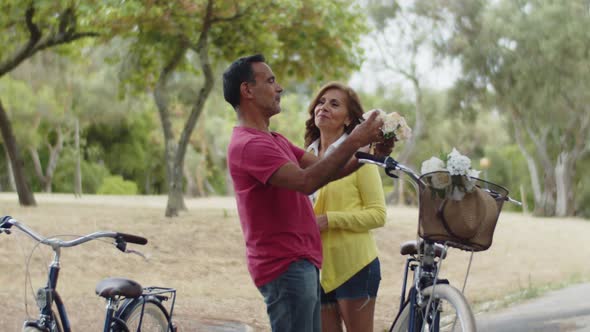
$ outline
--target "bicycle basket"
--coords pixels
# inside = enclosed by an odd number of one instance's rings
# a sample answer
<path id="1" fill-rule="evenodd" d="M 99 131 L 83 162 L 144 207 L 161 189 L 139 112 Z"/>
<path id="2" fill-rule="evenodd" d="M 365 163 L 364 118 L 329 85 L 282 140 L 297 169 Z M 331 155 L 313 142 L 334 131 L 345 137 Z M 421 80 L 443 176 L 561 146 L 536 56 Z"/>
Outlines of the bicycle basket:
<path id="1" fill-rule="evenodd" d="M 450 246 L 464 250 L 481 251 L 488 249 L 491 245 L 496 224 L 504 202 L 508 194 L 507 189 L 493 183 L 480 179 L 474 178 L 476 187 L 472 192 L 466 193 L 462 200 L 458 201 L 439 196 L 432 185 L 436 181 L 435 177 L 448 176 L 448 172 L 433 172 L 422 175 L 420 179 L 427 185 L 420 187 L 419 210 L 419 221 L 418 232 L 420 237 L 439 243 L 446 243 Z"/>

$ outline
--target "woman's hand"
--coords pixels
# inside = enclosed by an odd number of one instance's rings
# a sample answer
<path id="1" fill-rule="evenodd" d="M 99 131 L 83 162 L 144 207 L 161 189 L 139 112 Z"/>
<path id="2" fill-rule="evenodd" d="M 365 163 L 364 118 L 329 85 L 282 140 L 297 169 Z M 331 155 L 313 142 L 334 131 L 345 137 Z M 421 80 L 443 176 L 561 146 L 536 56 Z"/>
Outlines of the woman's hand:
<path id="1" fill-rule="evenodd" d="M 320 232 L 324 230 L 328 229 L 328 220 L 327 215 L 320 215 L 316 217 L 316 219 Z"/>

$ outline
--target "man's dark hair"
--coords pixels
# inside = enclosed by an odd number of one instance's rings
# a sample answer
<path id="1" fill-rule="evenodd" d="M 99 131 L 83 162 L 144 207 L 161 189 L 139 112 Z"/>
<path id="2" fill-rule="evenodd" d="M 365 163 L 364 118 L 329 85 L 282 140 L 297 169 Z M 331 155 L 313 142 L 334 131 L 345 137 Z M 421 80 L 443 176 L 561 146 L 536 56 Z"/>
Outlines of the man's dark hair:
<path id="1" fill-rule="evenodd" d="M 223 74 L 223 91 L 225 100 L 236 109 L 240 101 L 240 87 L 243 82 L 255 82 L 254 73 L 252 69 L 252 63 L 259 62 L 265 62 L 264 56 L 260 54 L 240 58 L 232 63 Z"/>

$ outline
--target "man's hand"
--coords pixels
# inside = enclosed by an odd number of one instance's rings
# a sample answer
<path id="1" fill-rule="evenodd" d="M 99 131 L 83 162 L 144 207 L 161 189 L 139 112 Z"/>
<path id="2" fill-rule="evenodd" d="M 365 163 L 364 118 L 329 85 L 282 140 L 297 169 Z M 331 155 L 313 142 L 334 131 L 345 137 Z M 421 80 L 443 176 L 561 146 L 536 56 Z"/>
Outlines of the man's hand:
<path id="1" fill-rule="evenodd" d="M 389 156 L 391 153 L 395 145 L 395 140 L 396 142 L 395 136 L 391 138 L 390 139 L 379 142 L 375 145 L 374 155 L 381 157 Z"/>
<path id="2" fill-rule="evenodd" d="M 383 134 L 381 129 L 383 125 L 383 121 L 378 118 L 378 112 L 373 112 L 366 120 L 354 128 L 350 134 L 349 139 L 354 140 L 359 143 L 357 146 L 360 147 L 367 145 L 374 142 L 378 142 L 383 140 Z"/>

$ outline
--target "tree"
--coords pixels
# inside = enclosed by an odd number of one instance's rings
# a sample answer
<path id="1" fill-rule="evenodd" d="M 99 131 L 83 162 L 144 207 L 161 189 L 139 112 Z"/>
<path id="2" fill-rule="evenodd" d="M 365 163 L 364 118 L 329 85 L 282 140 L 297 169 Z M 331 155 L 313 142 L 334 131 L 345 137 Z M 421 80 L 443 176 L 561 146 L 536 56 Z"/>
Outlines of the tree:
<path id="1" fill-rule="evenodd" d="M 456 0 L 442 2 L 437 5 L 424 1 L 425 7 L 431 7 L 430 16 L 442 20 L 447 20 L 452 33 L 440 39 L 440 50 L 448 55 L 459 59 L 462 65 L 462 77 L 456 86 L 456 107 L 466 110 L 474 110 L 473 106 L 484 105 L 495 108 L 510 117 L 514 138 L 527 162 L 535 201 L 535 215 L 560 216 L 572 215 L 575 211 L 575 189 L 572 180 L 576 178 L 576 160 L 588 155 L 590 134 L 590 93 L 587 88 L 590 84 L 590 32 L 587 28 L 590 24 L 590 2 L 582 0 L 564 2 L 548 0 L 512 1 L 507 0 L 494 2 Z"/>
<path id="2" fill-rule="evenodd" d="M 385 73 L 391 81 L 401 81 L 409 84 L 410 90 L 408 98 L 412 100 L 413 104 L 412 114 L 402 113 L 411 122 L 413 131 L 412 136 L 406 142 L 400 142 L 401 148 L 396 158 L 400 163 L 410 165 L 418 141 L 422 139 L 426 128 L 426 115 L 424 98 L 425 90 L 428 86 L 425 74 L 434 72 L 439 63 L 433 62 L 428 66 L 426 61 L 420 61 L 429 55 L 434 59 L 432 31 L 437 31 L 438 22 L 424 17 L 420 12 L 419 3 L 395 5 L 379 0 L 370 0 L 368 7 L 375 28 L 369 36 L 377 55 L 372 61 L 376 72 Z M 403 204 L 404 182 L 400 181 L 394 192 L 388 195 L 388 202 L 399 202 Z M 385 110 L 388 111 L 403 111 L 397 109 Z M 442 62 L 443 58 L 436 61 Z"/>
<path id="3" fill-rule="evenodd" d="M 351 11 L 351 1 L 341 0 L 326 2 L 318 0 L 310 1 L 280 1 L 260 0 L 239 1 L 188 0 L 169 3 L 152 2 L 138 9 L 128 36 L 134 40 L 129 56 L 125 58 L 123 75 L 136 91 L 152 90 L 160 117 L 165 144 L 165 153 L 168 187 L 168 200 L 165 215 L 170 217 L 178 214 L 179 210 L 186 209 L 183 197 L 184 178 L 183 174 L 186 151 L 194 128 L 214 85 L 213 67 L 215 62 L 222 63 L 250 53 L 260 52 L 266 54 L 278 77 L 300 78 L 312 74 L 317 78 L 340 78 L 358 65 L 360 51 L 356 45 L 359 35 L 363 30 L 362 16 Z M 191 109 L 177 141 L 173 125 L 173 104 L 181 100 L 169 90 L 171 82 L 182 78 L 185 73 L 202 75 L 200 87 L 188 100 Z"/>
<path id="4" fill-rule="evenodd" d="M 67 135 L 67 126 L 64 109 L 58 102 L 54 94 L 55 90 L 48 86 L 37 85 L 34 89 L 22 81 L 7 77 L 0 84 L 0 92 L 6 96 L 5 100 L 8 107 L 12 112 L 7 112 L 15 122 L 13 129 L 14 135 L 22 147 L 28 151 L 33 161 L 34 169 L 44 191 L 51 192 L 53 174 L 56 168 L 60 153 L 64 145 L 64 140 Z M 47 148 L 47 164 L 44 169 L 40 155 L 40 150 Z M 31 70 L 30 66 L 24 65 L 19 69 Z"/>
<path id="5" fill-rule="evenodd" d="M 30 57 L 43 50 L 70 43 L 83 38 L 98 36 L 97 32 L 90 29 L 87 25 L 97 22 L 93 19 L 84 20 L 97 14 L 87 5 L 77 6 L 75 2 L 60 0 L 30 1 L 9 0 L 3 2 L 1 6 L 0 22 L 3 32 L 0 36 L 0 42 L 3 46 L 0 55 L 0 78 L 13 70 Z M 14 174 L 20 204 L 26 206 L 37 205 L 24 172 L 23 161 L 12 128 L 10 121 L 0 99 L 0 129 L 11 163 Z"/>

